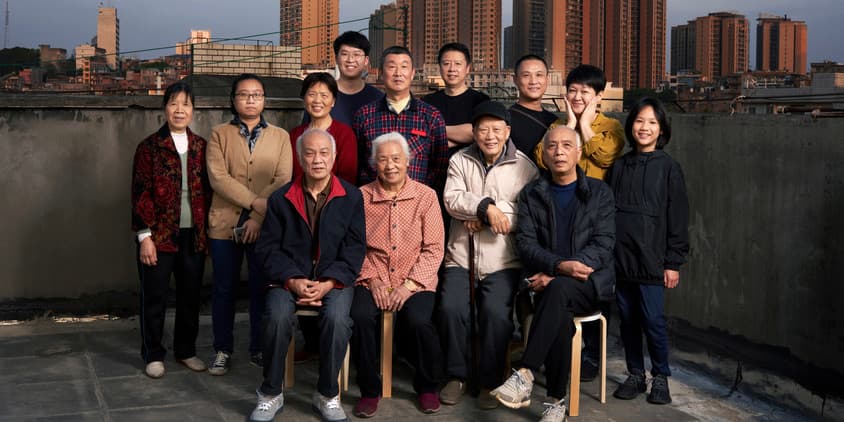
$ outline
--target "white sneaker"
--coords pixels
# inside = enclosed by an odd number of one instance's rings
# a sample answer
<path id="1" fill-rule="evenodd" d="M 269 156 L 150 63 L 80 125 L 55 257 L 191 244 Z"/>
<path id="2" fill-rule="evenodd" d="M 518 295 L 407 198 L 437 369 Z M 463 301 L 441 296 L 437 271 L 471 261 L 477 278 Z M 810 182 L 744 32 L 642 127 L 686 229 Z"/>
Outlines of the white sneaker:
<path id="1" fill-rule="evenodd" d="M 147 364 L 145 368 L 145 374 L 151 378 L 156 379 L 163 377 L 165 374 L 165 369 L 163 361 L 154 361 Z"/>
<path id="2" fill-rule="evenodd" d="M 543 403 L 543 406 L 545 406 L 540 422 L 565 422 L 566 418 L 566 410 L 565 399 L 560 400 L 552 403 Z"/>
<path id="3" fill-rule="evenodd" d="M 518 370 L 514 370 L 512 375 L 502 385 L 490 392 L 490 394 L 498 399 L 498 401 L 509 408 L 516 409 L 530 405 L 530 397 L 534 378 L 532 373 L 529 369 L 523 368 Z"/>
<path id="4" fill-rule="evenodd" d="M 258 402 L 256 407 L 250 415 L 249 422 L 268 422 L 273 421 L 277 413 L 283 411 L 284 398 L 282 393 L 276 396 L 267 396 L 256 390 L 258 397 Z"/>
<path id="5" fill-rule="evenodd" d="M 185 366 L 193 371 L 198 372 L 202 372 L 207 370 L 206 364 L 201 360 L 195 356 L 189 358 L 178 361 Z"/>
<path id="6" fill-rule="evenodd" d="M 340 398 L 339 393 L 337 396 L 330 398 L 322 396 L 319 392 L 315 392 L 313 398 L 313 409 L 321 415 L 323 422 L 334 422 L 347 421 L 347 417 L 342 408 L 340 402 Z"/>

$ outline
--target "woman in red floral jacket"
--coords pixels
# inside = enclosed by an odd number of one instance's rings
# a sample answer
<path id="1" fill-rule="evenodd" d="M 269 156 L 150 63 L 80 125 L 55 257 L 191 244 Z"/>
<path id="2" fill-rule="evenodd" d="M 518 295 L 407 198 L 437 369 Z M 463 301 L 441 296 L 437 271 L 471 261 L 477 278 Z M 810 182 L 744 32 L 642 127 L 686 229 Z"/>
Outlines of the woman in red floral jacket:
<path id="1" fill-rule="evenodd" d="M 192 132 L 188 127 L 192 120 L 194 97 L 190 85 L 178 81 L 166 89 L 163 102 L 167 123 L 139 144 L 134 155 L 132 187 L 132 229 L 137 235 L 139 255 L 140 294 L 141 354 L 146 364 L 145 373 L 152 378 L 161 378 L 165 372 L 163 361 L 166 351 L 162 344 L 162 338 L 169 282 L 172 273 L 176 280 L 176 314 L 174 338 L 174 353 L 177 360 L 194 371 L 204 371 L 206 367 L 203 361 L 196 357 L 195 343 L 198 331 L 199 293 L 202 282 L 207 245 L 206 232 L 207 213 L 210 201 L 210 189 L 205 162 L 206 140 Z"/>

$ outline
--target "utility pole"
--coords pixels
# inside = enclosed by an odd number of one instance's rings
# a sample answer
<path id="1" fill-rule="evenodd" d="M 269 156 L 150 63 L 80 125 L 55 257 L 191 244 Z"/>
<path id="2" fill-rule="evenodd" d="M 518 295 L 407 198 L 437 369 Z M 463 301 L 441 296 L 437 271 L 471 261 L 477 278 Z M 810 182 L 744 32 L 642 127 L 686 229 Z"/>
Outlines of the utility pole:
<path id="1" fill-rule="evenodd" d="M 3 49 L 7 48 L 8 40 L 8 36 L 9 18 L 10 14 L 9 9 L 9 4 L 8 0 L 6 0 L 5 17 L 4 34 Z"/>

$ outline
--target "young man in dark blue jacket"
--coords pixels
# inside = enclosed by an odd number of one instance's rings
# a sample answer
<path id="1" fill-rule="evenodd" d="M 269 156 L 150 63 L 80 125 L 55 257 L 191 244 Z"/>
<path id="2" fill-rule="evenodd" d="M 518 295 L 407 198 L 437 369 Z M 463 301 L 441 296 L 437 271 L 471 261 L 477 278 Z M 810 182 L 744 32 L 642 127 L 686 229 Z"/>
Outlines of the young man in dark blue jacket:
<path id="1" fill-rule="evenodd" d="M 352 333 L 350 311 L 353 298 L 353 286 L 362 265 L 366 249 L 364 211 L 361 192 L 355 187 L 330 173 L 336 154 L 335 141 L 329 133 L 320 129 L 308 129 L 297 140 L 297 154 L 304 174 L 281 188 L 270 196 L 266 214 L 256 248 L 257 254 L 263 259 L 266 276 L 269 281 L 264 318 L 264 380 L 258 390 L 258 403 L 249 420 L 256 422 L 271 421 L 284 404 L 282 390 L 286 355 L 293 332 L 296 306 L 319 307 L 320 368 L 317 388 L 312 404 L 325 421 L 347 420 L 339 400 L 338 374 Z"/>
<path id="2" fill-rule="evenodd" d="M 598 301 L 612 299 L 614 292 L 613 246 L 615 242 L 615 209 L 611 191 L 601 180 L 586 177 L 577 164 L 583 149 L 579 139 L 571 128 L 560 126 L 550 130 L 543 139 L 544 161 L 551 171 L 525 186 L 519 196 L 518 222 L 515 231 L 516 246 L 530 282 L 528 287 L 536 293 L 536 309 L 522 361 L 522 367 L 492 393 L 505 407 L 518 408 L 529 405 L 534 377 L 544 363 L 546 369 L 548 402 L 542 422 L 563 422 L 566 414 L 565 397 L 570 364 L 574 316 L 592 313 L 598 308 Z"/>

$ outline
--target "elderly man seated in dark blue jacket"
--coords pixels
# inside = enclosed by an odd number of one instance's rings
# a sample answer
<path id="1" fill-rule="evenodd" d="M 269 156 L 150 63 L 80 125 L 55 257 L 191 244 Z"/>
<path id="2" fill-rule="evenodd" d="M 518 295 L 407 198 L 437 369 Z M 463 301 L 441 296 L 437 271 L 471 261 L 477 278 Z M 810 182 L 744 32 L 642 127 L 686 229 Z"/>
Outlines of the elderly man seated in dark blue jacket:
<path id="1" fill-rule="evenodd" d="M 615 241 L 615 210 L 612 192 L 601 180 L 587 177 L 577 165 L 582 151 L 581 141 L 574 131 L 562 125 L 550 130 L 543 139 L 543 159 L 550 172 L 526 185 L 519 196 L 518 223 L 514 232 L 517 249 L 530 281 L 529 288 L 536 292 L 536 309 L 522 361 L 522 367 L 491 394 L 508 407 L 517 408 L 529 405 L 534 378 L 541 366 L 545 365 L 548 402 L 541 422 L 563 422 L 566 416 L 565 395 L 570 366 L 574 316 L 588 314 L 597 310 L 599 301 L 613 298 L 614 280 L 613 249 Z"/>
<path id="2" fill-rule="evenodd" d="M 353 287 L 363 262 L 366 250 L 364 206 L 360 190 L 330 173 L 337 153 L 335 141 L 329 133 L 320 129 L 307 129 L 296 141 L 296 152 L 304 173 L 272 194 L 268 201 L 267 212 L 256 247 L 258 255 L 262 259 L 269 284 L 264 315 L 264 380 L 258 390 L 258 403 L 249 421 L 271 421 L 283 406 L 284 362 L 294 328 L 296 306 L 318 307 L 320 363 L 318 383 L 312 405 L 325 421 L 347 420 L 339 400 L 338 375 L 352 331 L 350 310 L 354 295 Z"/>

